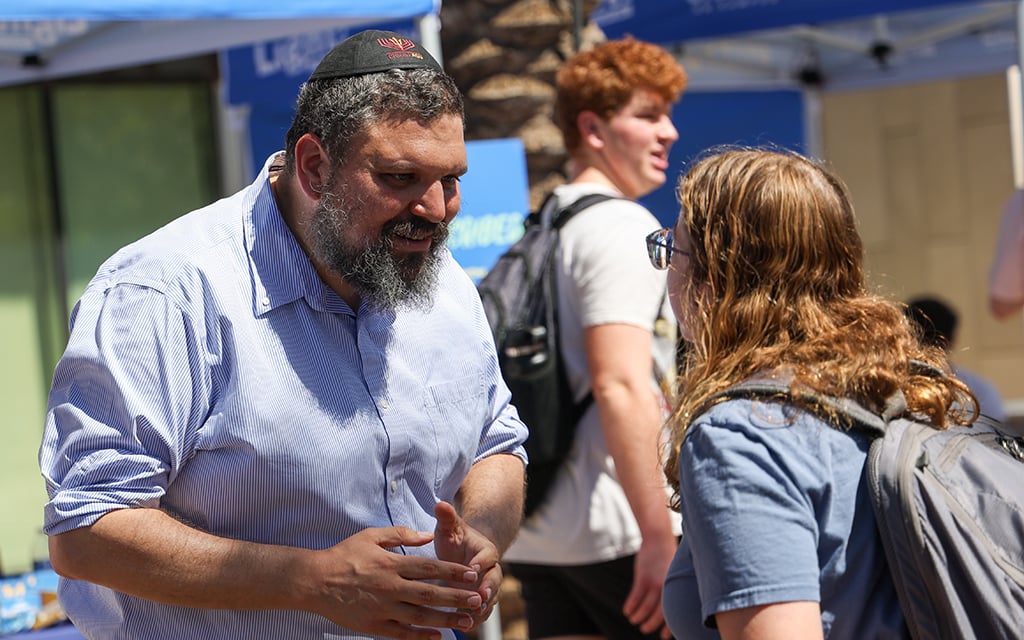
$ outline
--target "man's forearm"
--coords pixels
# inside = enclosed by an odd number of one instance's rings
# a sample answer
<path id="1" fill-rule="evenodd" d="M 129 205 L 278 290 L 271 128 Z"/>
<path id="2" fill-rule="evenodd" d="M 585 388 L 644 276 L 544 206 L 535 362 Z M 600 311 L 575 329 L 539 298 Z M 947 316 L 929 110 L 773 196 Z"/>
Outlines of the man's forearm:
<path id="1" fill-rule="evenodd" d="M 299 608 L 296 603 L 287 600 L 298 591 L 290 578 L 307 550 L 271 545 L 263 545 L 217 537 L 189 527 L 157 509 L 136 508 L 111 511 L 92 525 L 52 537 L 50 543 L 51 559 L 57 572 L 67 577 L 93 582 L 132 595 L 167 604 L 208 608 L 241 609 Z"/>
<path id="2" fill-rule="evenodd" d="M 154 509 L 124 509 L 109 513 L 91 526 L 71 531 L 51 538 L 51 559 L 60 575 L 89 581 L 151 601 L 187 607 L 242 610 L 285 609 L 315 612 L 339 626 L 373 636 L 423 638 L 432 636 L 427 630 L 410 634 L 408 626 L 470 629 L 476 621 L 467 611 L 481 609 L 485 598 L 475 589 L 481 576 L 467 564 L 394 553 L 389 549 L 402 546 L 422 546 L 432 541 L 435 535 L 399 526 L 364 529 L 327 549 L 315 550 L 218 538 L 187 526 Z"/>
<path id="3" fill-rule="evenodd" d="M 524 496 L 524 464 L 518 456 L 507 454 L 498 454 L 487 457 L 473 465 L 462 486 L 457 497 L 457 507 L 461 516 L 470 526 L 484 534 L 497 548 L 502 555 L 517 534 L 521 521 Z"/>

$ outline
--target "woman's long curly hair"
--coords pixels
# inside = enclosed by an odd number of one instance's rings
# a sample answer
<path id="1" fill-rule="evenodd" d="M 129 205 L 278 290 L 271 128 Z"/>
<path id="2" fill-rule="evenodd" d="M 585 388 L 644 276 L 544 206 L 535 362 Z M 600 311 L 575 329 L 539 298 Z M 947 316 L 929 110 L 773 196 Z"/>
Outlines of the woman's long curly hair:
<path id="1" fill-rule="evenodd" d="M 910 410 L 941 430 L 952 422 L 965 423 L 975 419 L 978 404 L 968 388 L 953 377 L 928 375 L 910 364 L 917 360 L 949 374 L 949 364 L 942 349 L 923 345 L 899 305 L 866 292 L 862 248 L 848 191 L 843 182 L 824 166 L 792 151 L 730 148 L 716 151 L 700 160 L 681 178 L 676 192 L 682 209 L 675 233 L 689 237 L 692 251 L 682 277 L 682 304 L 690 306 L 685 322 L 691 336 L 678 384 L 678 403 L 670 420 L 671 434 L 665 474 L 676 493 L 672 503 L 678 508 L 678 459 L 681 443 L 691 422 L 709 407 L 716 393 L 753 375 L 776 374 L 792 381 L 793 390 L 854 399 L 869 409 L 880 410 L 891 395 L 902 390 Z"/>

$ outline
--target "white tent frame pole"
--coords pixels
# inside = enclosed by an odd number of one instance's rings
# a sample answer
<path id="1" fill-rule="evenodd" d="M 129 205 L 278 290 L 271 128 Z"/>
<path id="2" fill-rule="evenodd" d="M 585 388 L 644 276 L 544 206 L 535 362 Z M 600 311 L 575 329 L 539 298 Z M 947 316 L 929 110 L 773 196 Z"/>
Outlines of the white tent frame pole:
<path id="1" fill-rule="evenodd" d="M 1018 189 L 1024 188 L 1024 157 L 1022 157 L 1022 129 L 1021 106 L 1022 101 L 1020 69 L 1020 64 L 1014 64 L 1006 70 L 1006 84 L 1008 100 L 1009 122 L 1012 173 L 1014 187 Z"/>
<path id="2" fill-rule="evenodd" d="M 824 159 L 825 155 L 823 127 L 823 94 L 821 89 L 816 87 L 805 87 L 802 91 L 804 130 L 804 154 L 813 158 Z"/>
<path id="3" fill-rule="evenodd" d="M 991 9 L 950 23 L 941 25 L 903 40 L 894 42 L 893 47 L 900 52 L 916 49 L 978 30 L 1006 20 L 1014 9 L 1008 6 L 996 6 Z"/>
<path id="4" fill-rule="evenodd" d="M 438 13 L 429 13 L 417 18 L 416 22 L 420 43 L 435 59 L 443 68 L 444 64 L 442 53 L 441 39 L 440 35 L 441 25 L 440 19 Z"/>
<path id="5" fill-rule="evenodd" d="M 1024 189 L 1024 112 L 1021 107 L 1024 103 L 1024 85 L 1021 81 L 1021 71 L 1024 67 L 1024 0 L 1018 0 L 1017 7 L 1017 64 L 1010 67 L 1007 71 L 1007 90 L 1009 106 L 1011 161 L 1014 186 L 1018 189 Z"/>

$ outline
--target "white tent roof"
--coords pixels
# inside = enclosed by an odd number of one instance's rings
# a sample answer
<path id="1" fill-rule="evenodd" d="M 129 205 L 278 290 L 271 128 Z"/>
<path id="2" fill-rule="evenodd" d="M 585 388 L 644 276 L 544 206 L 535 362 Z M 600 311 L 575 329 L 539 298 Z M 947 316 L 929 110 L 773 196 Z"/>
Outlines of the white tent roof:
<path id="1" fill-rule="evenodd" d="M 440 0 L 33 0 L 6 2 L 0 9 L 0 86 L 39 81 L 202 54 L 247 43 L 302 33 L 426 16 L 436 16 Z"/>

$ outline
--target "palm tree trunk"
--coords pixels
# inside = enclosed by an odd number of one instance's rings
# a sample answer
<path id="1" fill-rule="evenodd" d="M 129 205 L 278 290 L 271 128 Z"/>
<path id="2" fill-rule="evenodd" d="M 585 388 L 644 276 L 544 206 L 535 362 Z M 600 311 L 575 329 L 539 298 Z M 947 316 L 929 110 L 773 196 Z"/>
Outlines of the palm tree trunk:
<path id="1" fill-rule="evenodd" d="M 565 59 L 575 53 L 578 42 L 583 48 L 604 38 L 599 28 L 585 21 L 600 0 L 444 0 L 441 12 L 441 38 L 446 68 L 466 96 L 467 140 L 519 137 L 526 151 L 531 207 L 536 208 L 544 194 L 566 179 L 566 154 L 560 133 L 552 121 L 555 73 Z M 585 27 L 577 27 L 580 17 Z"/>

